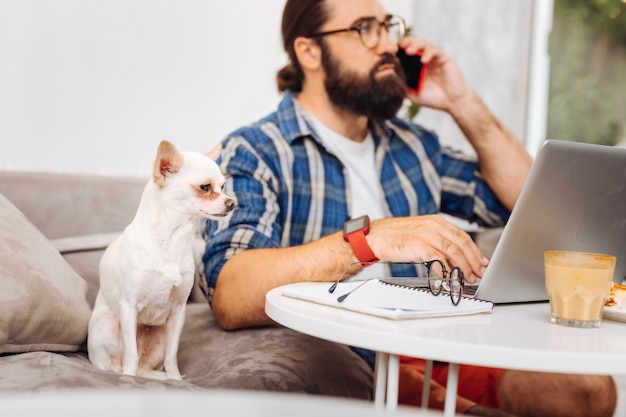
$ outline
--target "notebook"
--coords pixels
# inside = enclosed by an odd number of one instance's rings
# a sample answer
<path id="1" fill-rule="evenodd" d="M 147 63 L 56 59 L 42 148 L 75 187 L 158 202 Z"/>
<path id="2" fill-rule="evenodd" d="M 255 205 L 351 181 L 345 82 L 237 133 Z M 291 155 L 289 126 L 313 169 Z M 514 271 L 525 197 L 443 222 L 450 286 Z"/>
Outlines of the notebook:
<path id="1" fill-rule="evenodd" d="M 497 244 L 489 265 L 476 291 L 476 296 L 497 303 L 544 301 L 548 300 L 545 286 L 543 252 L 549 250 L 580 251 L 609 254 L 618 257 L 613 281 L 620 282 L 626 278 L 626 148 L 620 148 L 563 141 L 547 140 L 539 150 L 521 194 Z"/>
<path id="2" fill-rule="evenodd" d="M 364 281 L 349 281 L 339 282 L 332 294 L 328 291 L 333 283 L 325 282 L 303 283 L 285 287 L 282 291 L 283 295 L 294 298 L 390 319 L 407 319 L 466 315 L 492 312 L 493 303 L 473 298 L 463 297 L 457 306 L 453 305 L 449 295 L 443 293 L 435 297 L 428 289 L 403 285 L 399 285 L 375 278 Z M 349 294 L 342 302 L 337 299 Z"/>

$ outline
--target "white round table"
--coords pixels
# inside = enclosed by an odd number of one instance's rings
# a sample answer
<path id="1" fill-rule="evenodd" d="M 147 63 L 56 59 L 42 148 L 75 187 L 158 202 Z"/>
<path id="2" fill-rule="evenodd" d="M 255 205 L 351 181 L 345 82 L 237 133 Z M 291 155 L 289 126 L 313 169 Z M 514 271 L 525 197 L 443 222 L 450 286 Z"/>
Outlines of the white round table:
<path id="1" fill-rule="evenodd" d="M 366 348 L 377 352 L 375 399 L 377 405 L 383 404 L 386 390 L 387 408 L 394 409 L 397 405 L 398 371 L 399 355 L 442 361 L 450 363 L 444 415 L 454 415 L 459 364 L 550 372 L 590 374 L 626 374 L 626 323 L 604 320 L 599 328 L 593 329 L 568 328 L 550 323 L 549 303 L 533 303 L 495 306 L 493 313 L 467 316 L 424 319 L 391 320 L 282 296 L 282 286 L 269 291 L 266 297 L 266 312 L 270 318 L 287 327 L 320 338 L 352 346 Z"/>

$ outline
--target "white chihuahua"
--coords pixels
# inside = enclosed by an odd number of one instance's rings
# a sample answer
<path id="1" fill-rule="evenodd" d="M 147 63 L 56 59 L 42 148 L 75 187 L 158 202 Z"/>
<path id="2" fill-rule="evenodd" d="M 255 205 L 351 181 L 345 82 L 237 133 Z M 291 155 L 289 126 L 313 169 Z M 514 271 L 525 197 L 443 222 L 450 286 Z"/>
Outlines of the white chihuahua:
<path id="1" fill-rule="evenodd" d="M 182 379 L 178 366 L 177 357 L 179 342 L 185 319 L 185 307 L 193 285 L 195 268 L 192 243 L 196 225 L 200 218 L 220 218 L 228 215 L 236 205 L 235 201 L 221 191 L 226 181 L 217 164 L 207 156 L 193 152 L 179 152 L 173 144 L 164 140 L 159 144 L 152 177 L 145 188 L 135 217 L 120 236 L 107 248 L 100 262 L 100 287 L 89 323 L 88 344 L 89 359 L 98 368 L 126 374 L 162 379 Z"/>

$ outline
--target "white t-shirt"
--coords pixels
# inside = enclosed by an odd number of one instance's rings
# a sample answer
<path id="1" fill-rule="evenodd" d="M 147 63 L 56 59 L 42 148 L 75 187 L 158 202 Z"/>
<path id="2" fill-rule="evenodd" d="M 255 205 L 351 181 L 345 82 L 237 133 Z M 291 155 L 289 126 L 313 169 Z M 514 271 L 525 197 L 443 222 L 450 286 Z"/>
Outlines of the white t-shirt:
<path id="1" fill-rule="evenodd" d="M 348 207 L 351 218 L 356 218 L 366 214 L 373 220 L 380 219 L 386 216 L 386 205 L 381 187 L 381 183 L 375 163 L 375 149 L 373 137 L 369 131 L 363 142 L 356 142 L 337 133 L 313 117 L 311 117 L 316 131 L 324 147 L 341 161 L 345 168 L 347 175 L 347 183 L 349 187 L 349 196 Z M 376 264 L 362 270 L 359 274 L 355 275 L 351 280 L 385 276 L 383 264 Z"/>

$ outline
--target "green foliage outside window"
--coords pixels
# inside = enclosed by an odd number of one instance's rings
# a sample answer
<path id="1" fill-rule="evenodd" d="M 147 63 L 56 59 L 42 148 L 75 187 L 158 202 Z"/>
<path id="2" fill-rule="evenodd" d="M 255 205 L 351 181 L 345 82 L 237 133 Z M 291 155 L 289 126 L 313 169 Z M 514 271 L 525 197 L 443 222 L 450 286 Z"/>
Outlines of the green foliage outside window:
<path id="1" fill-rule="evenodd" d="M 548 125 L 548 138 L 613 145 L 626 140 L 626 2 L 622 0 L 554 0 L 554 20 L 550 43 L 551 68 Z"/>

